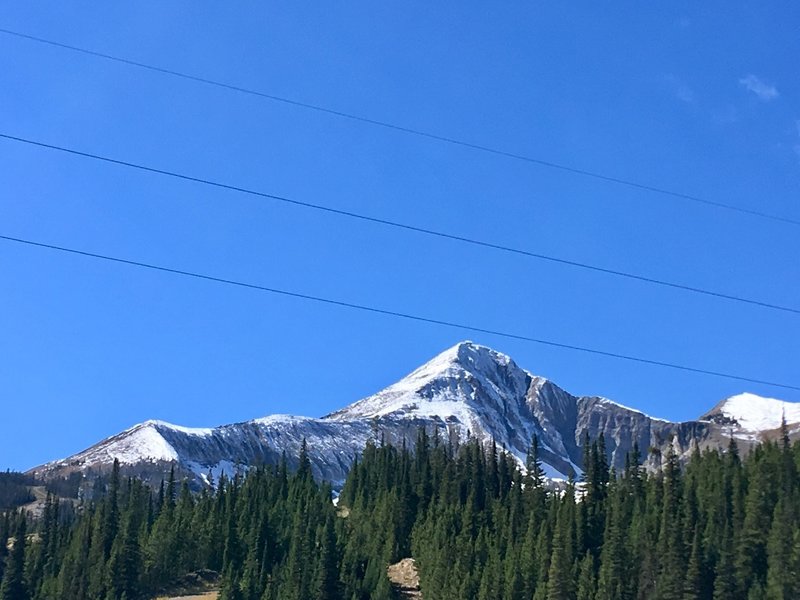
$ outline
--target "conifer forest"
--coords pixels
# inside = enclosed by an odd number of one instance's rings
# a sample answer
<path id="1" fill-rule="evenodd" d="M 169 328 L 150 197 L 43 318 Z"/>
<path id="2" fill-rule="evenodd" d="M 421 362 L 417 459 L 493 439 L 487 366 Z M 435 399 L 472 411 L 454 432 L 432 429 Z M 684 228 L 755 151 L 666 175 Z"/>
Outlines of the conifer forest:
<path id="1" fill-rule="evenodd" d="M 420 430 L 409 448 L 371 443 L 353 466 L 336 502 L 330 485 L 315 481 L 305 451 L 294 473 L 283 463 L 220 479 L 198 493 L 168 474 L 160 487 L 152 488 L 137 479 L 122 476 L 117 464 L 97 495 L 69 504 L 50 494 L 41 517 L 34 518 L 18 508 L 0 516 L 0 600 L 135 600 L 152 598 L 189 573 L 205 570 L 219 573 L 220 597 L 225 600 L 389 600 L 395 593 L 387 576 L 387 566 L 409 556 L 416 560 L 424 600 L 786 600 L 800 598 L 800 443 L 790 444 L 784 428 L 784 438 L 743 452 L 733 439 L 724 451 L 697 451 L 685 465 L 672 455 L 663 456 L 661 470 L 650 473 L 641 468 L 639 450 L 631 452 L 621 473 L 609 468 L 605 439 L 585 440 L 582 477 L 553 488 L 543 474 L 534 438 L 525 470 L 504 450 L 472 441 L 456 445 Z"/>

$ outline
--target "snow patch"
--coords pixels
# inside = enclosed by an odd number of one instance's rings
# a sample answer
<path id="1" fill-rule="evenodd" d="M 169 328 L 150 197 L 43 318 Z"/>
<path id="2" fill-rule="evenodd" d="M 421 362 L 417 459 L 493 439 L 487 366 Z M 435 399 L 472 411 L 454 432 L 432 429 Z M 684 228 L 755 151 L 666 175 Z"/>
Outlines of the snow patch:
<path id="1" fill-rule="evenodd" d="M 145 426 L 152 426 L 161 427 L 194 436 L 201 436 L 205 437 L 213 434 L 213 428 L 195 428 L 185 427 L 159 420 L 149 420 L 142 424 Z"/>
<path id="2" fill-rule="evenodd" d="M 115 458 L 122 464 L 133 464 L 143 461 L 177 461 L 179 457 L 175 449 L 163 437 L 152 423 L 147 423 L 135 427 L 130 430 L 119 440 L 97 449 L 98 453 L 105 454 L 112 462 Z"/>
<path id="3" fill-rule="evenodd" d="M 657 421 L 668 423 L 669 421 L 665 419 L 654 417 L 644 412 L 630 407 L 604 397 L 600 397 L 599 400 L 601 404 L 610 405 L 632 412 L 642 415 L 652 420 Z"/>
<path id="4" fill-rule="evenodd" d="M 795 403 L 759 396 L 749 393 L 744 393 L 729 398 L 721 405 L 721 411 L 724 416 L 736 420 L 742 429 L 753 431 L 763 431 L 779 428 L 784 415 L 788 424 L 794 424 L 800 422 L 800 403 Z"/>
<path id="5" fill-rule="evenodd" d="M 310 417 L 298 416 L 284 414 L 275 414 L 249 421 L 252 423 L 269 426 L 270 425 L 298 424 L 316 420 Z"/>

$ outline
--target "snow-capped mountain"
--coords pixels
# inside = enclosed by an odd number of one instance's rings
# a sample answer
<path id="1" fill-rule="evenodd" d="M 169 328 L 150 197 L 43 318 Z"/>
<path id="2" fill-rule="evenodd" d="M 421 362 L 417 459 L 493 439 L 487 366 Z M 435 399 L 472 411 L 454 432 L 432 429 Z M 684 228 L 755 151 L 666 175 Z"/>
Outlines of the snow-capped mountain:
<path id="1" fill-rule="evenodd" d="M 730 434 L 749 443 L 777 429 L 784 414 L 794 433 L 800 434 L 800 405 L 746 394 L 726 399 L 696 421 L 676 423 L 658 419 L 600 397 L 575 397 L 546 379 L 522 370 L 509 356 L 470 342 L 463 342 L 442 353 L 386 389 L 320 419 L 278 415 L 207 429 L 182 427 L 159 421 L 146 421 L 73 456 L 32 469 L 44 477 L 57 477 L 76 470 L 106 471 L 116 458 L 131 472 L 159 480 L 171 464 L 198 484 L 218 474 L 254 465 L 277 463 L 284 452 L 291 465 L 305 439 L 316 476 L 340 485 L 349 468 L 369 440 L 384 440 L 389 443 L 413 442 L 420 427 L 438 431 L 442 438 L 462 441 L 470 437 L 508 449 L 522 464 L 533 435 L 539 436 L 544 467 L 549 477 L 562 478 L 581 471 L 581 444 L 586 434 L 595 439 L 603 432 L 612 463 L 621 468 L 626 454 L 637 442 L 649 467 L 657 467 L 662 453 L 670 446 L 683 457 L 696 448 L 726 444 Z"/>
<path id="2" fill-rule="evenodd" d="M 701 418 L 721 424 L 734 426 L 741 437 L 756 439 L 765 432 L 778 431 L 784 418 L 791 433 L 795 433 L 800 430 L 800 403 L 792 403 L 770 398 L 761 397 L 753 394 L 743 393 L 724 400 Z"/>

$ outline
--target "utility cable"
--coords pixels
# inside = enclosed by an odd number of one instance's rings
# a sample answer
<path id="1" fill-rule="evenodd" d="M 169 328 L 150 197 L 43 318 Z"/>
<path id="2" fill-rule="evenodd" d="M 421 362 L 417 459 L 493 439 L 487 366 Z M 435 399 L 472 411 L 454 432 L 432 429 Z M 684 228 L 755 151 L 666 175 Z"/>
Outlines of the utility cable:
<path id="1" fill-rule="evenodd" d="M 512 159 L 588 178 L 704 205 L 792 225 L 800 226 L 800 219 L 743 207 L 643 183 L 590 170 L 579 168 L 486 145 L 470 142 L 456 138 L 437 134 L 319 105 L 223 82 L 84 48 L 63 43 L 7 29 L 0 28 L 0 33 L 35 42 L 139 68 L 269 100 L 374 126 Z"/>
<path id="2" fill-rule="evenodd" d="M 0 234 L 1 240 L 114 263 L 138 267 L 155 271 L 259 291 L 281 296 L 304 300 L 398 318 L 517 340 L 542 345 L 617 359 L 711 376 L 800 391 L 800 386 L 776 382 L 656 360 L 543 339 L 524 335 L 407 313 L 276 288 L 148 263 L 15 237 Z"/>
<path id="3" fill-rule="evenodd" d="M 363 214 L 298 200 L 226 183 L 108 157 L 0 132 L 0 139 L 4 139 L 130 168 L 267 199 L 340 216 L 472 245 L 586 270 L 721 299 L 794 314 L 800 314 L 800 309 L 790 306 L 782 305 L 706 289 L 651 277 L 540 253 L 401 222 L 384 219 Z"/>

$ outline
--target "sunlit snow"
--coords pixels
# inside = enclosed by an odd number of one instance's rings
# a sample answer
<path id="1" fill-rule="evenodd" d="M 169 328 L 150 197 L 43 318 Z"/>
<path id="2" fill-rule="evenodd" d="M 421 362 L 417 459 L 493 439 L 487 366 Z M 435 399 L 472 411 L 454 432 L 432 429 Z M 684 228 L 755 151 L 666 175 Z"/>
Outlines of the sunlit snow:
<path id="1" fill-rule="evenodd" d="M 800 403 L 795 403 L 759 396 L 749 393 L 743 393 L 727 399 L 720 407 L 722 414 L 729 418 L 735 419 L 743 429 L 751 431 L 763 431 L 779 428 L 784 415 L 788 424 L 795 424 L 800 422 Z"/>

